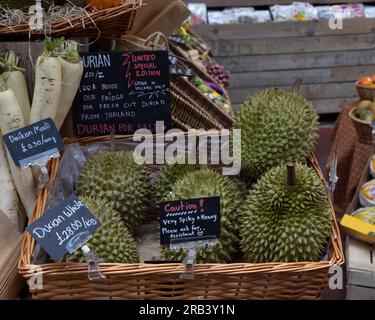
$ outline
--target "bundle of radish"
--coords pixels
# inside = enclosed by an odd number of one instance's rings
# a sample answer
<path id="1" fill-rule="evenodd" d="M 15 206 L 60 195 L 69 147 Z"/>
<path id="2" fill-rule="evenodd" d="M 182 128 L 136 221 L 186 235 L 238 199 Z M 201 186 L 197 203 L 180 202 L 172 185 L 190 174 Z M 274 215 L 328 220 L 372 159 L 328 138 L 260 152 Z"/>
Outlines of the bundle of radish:
<path id="1" fill-rule="evenodd" d="M 55 123 L 57 128 L 60 129 L 72 105 L 74 99 L 79 87 L 83 72 L 83 65 L 80 59 L 78 51 L 78 45 L 75 41 L 67 40 L 66 43 L 66 49 L 63 55 L 59 57 L 59 61 L 61 65 L 62 81 L 62 94 L 58 109 L 55 118 Z"/>
<path id="2" fill-rule="evenodd" d="M 64 38 L 55 39 L 47 38 L 44 43 L 44 50 L 41 56 L 38 57 L 35 67 L 35 84 L 32 104 L 30 118 L 30 122 L 31 124 L 44 119 L 49 118 L 55 119 L 56 115 L 62 95 L 62 81 L 61 64 L 56 54 L 64 43 Z"/>
<path id="3" fill-rule="evenodd" d="M 15 95 L 12 89 L 7 89 L 4 80 L 0 75 L 0 129 L 3 135 L 25 126 L 22 112 Z M 8 151 L 7 153 L 8 161 L 15 186 L 28 217 L 30 217 L 34 208 L 36 200 L 36 193 L 32 173 L 30 168 L 26 169 L 22 169 L 16 166 L 15 165 Z"/>
<path id="4" fill-rule="evenodd" d="M 23 74 L 25 70 L 19 66 L 20 59 L 15 53 L 10 51 L 6 53 L 4 58 L 0 60 L 0 65 L 3 70 L 2 76 L 8 89 L 12 89 L 16 97 L 22 112 L 25 124 L 29 124 L 30 112 L 30 102 L 26 80 Z"/>
<path id="5" fill-rule="evenodd" d="M 8 163 L 6 152 L 4 145 L 2 141 L 0 141 L 0 177 L 1 193 L 0 208 L 14 224 L 18 227 L 18 199 L 16 191 L 13 182 Z"/>
<path id="6" fill-rule="evenodd" d="M 49 38 L 45 40 L 45 48 L 43 53 L 38 59 L 36 63 L 35 76 L 35 86 L 30 118 L 30 124 L 49 117 L 53 119 L 58 129 L 60 129 L 69 111 L 78 90 L 83 72 L 83 66 L 78 51 L 78 45 L 75 41 L 69 40 L 66 41 L 62 38 L 52 40 Z"/>

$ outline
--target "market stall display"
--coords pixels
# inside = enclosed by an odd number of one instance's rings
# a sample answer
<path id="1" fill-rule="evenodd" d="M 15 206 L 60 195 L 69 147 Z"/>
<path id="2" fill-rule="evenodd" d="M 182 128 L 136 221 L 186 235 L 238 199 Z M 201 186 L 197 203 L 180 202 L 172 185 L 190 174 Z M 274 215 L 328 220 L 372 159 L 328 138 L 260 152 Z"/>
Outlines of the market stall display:
<path id="1" fill-rule="evenodd" d="M 10 40 L 0 48 L 0 182 L 4 190 L 0 196 L 0 236 L 12 239 L 5 251 L 0 240 L 0 296 L 16 297 L 23 282 L 16 276 L 17 271 L 28 283 L 28 293 L 34 300 L 67 299 L 207 300 L 226 299 L 319 299 L 327 288 L 332 268 L 340 268 L 345 262 L 341 235 L 334 208 L 344 191 L 340 184 L 335 191 L 335 173 L 341 174 L 343 153 L 350 164 L 364 161 L 359 151 L 349 158 L 349 150 L 373 151 L 372 123 L 375 118 L 375 99 L 371 96 L 375 78 L 371 76 L 372 48 L 351 44 L 350 39 L 371 41 L 372 24 L 365 24 L 366 6 L 359 4 L 317 7 L 316 3 L 257 1 L 229 8 L 226 0 L 212 12 L 213 2 L 184 4 L 179 0 L 102 0 L 42 1 L 44 16 L 43 27 L 33 31 L 26 20 L 29 0 L 6 0 L 6 7 L 0 6 L 0 35 Z M 336 170 L 332 169 L 327 182 L 314 155 L 319 136 L 319 112 L 336 112 L 342 94 L 357 100 L 356 88 L 362 99 L 343 114 L 357 140 L 344 149 L 337 140 L 332 152 L 339 161 Z M 341 221 L 341 225 L 351 236 L 371 243 L 375 204 L 374 191 L 375 160 L 371 160 L 352 203 L 353 207 Z M 346 14 L 349 32 L 334 34 L 325 20 L 337 8 Z M 353 182 L 359 173 L 347 171 L 347 180 Z M 340 204 L 350 201 L 346 196 L 355 189 L 353 183 Z M 29 281 L 36 277 L 44 282 L 41 287 Z M 336 127 L 336 137 L 350 136 Z M 351 38 L 343 44 L 339 41 L 342 36 Z M 317 100 L 330 108 L 317 107 Z M 4 24 L 1 17 L 12 18 Z M 193 13 L 188 21 L 188 7 Z M 206 27 L 210 35 L 201 33 Z M 347 82 L 349 90 L 341 90 Z M 348 281 L 357 290 L 357 283 Z"/>
<path id="2" fill-rule="evenodd" d="M 177 299 L 193 298 L 218 299 L 228 298 L 235 299 L 266 298 L 318 298 L 326 285 L 328 268 L 334 264 L 342 263 L 341 245 L 337 225 L 333 222 L 327 258 L 315 262 L 296 262 L 291 264 L 279 262 L 254 264 L 239 261 L 232 253 L 235 233 L 231 233 L 235 224 L 228 224 L 230 232 L 224 237 L 226 251 L 221 251 L 220 256 L 205 255 L 212 264 L 196 264 L 194 279 L 183 280 L 179 277 L 185 270 L 181 263 L 169 263 L 156 266 L 149 264 L 100 264 L 100 270 L 107 278 L 94 283 L 87 279 L 87 265 L 80 263 L 53 263 L 42 254 L 37 244 L 29 234 L 25 234 L 20 271 L 26 278 L 30 277 L 30 267 L 38 265 L 43 271 L 47 285 L 43 290 L 32 290 L 33 298 L 37 299 L 64 298 L 88 299 L 98 297 L 97 292 L 113 298 L 126 299 L 156 299 L 160 298 Z M 54 181 L 51 191 L 45 189 L 39 201 L 32 222 L 42 216 L 47 206 L 50 207 L 57 202 L 74 189 L 75 179 L 79 179 L 79 172 L 83 162 L 97 152 L 108 152 L 111 147 L 111 137 L 72 139 L 66 141 L 68 146 L 61 161 L 53 161 L 51 165 L 51 177 Z M 222 177 L 213 167 L 214 171 L 201 168 L 201 170 L 188 173 L 173 185 L 171 197 L 178 199 L 180 194 L 184 196 L 219 195 L 221 191 L 223 197 L 234 200 L 222 202 L 231 220 L 237 216 L 229 213 L 239 213 L 235 204 L 240 194 L 236 189 L 236 185 L 227 177 Z M 116 139 L 115 146 L 117 150 L 128 150 L 136 146 L 130 137 Z M 322 175 L 314 159 L 310 158 L 308 162 L 312 169 L 312 173 L 322 187 Z M 230 255 L 235 260 L 230 264 L 219 264 L 222 258 L 227 260 Z M 335 219 L 327 198 L 324 199 L 333 220 Z M 69 178 L 63 175 L 68 166 L 73 174 Z M 187 187 L 191 184 L 201 187 L 201 189 Z M 304 279 L 296 281 L 296 275 L 301 275 Z M 310 288 L 309 292 L 304 289 L 307 284 Z M 152 171 L 159 170 L 152 165 Z M 254 270 L 258 270 L 257 275 L 253 275 Z M 274 277 L 268 276 L 271 270 Z M 268 289 L 264 291 L 265 281 Z M 39 256 L 36 261 L 31 257 Z M 206 288 L 202 292 L 202 285 Z M 138 284 L 145 283 L 144 287 Z M 151 211 L 156 209 L 151 207 Z"/>

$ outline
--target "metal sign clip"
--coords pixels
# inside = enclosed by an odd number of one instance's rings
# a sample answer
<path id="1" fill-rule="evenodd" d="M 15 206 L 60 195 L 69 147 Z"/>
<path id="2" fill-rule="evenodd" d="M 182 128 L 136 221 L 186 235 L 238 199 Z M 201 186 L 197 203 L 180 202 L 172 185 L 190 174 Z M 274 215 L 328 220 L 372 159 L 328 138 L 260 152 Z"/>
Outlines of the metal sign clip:
<path id="1" fill-rule="evenodd" d="M 170 248 L 172 250 L 176 250 L 178 251 L 182 249 L 187 251 L 186 256 L 183 262 L 185 267 L 185 272 L 180 275 L 180 279 L 194 279 L 194 265 L 196 261 L 196 256 L 199 249 L 207 249 L 212 248 L 218 245 L 219 243 L 218 239 L 211 239 L 207 240 L 203 240 L 179 243 L 172 243 L 171 241 Z"/>
<path id="2" fill-rule="evenodd" d="M 330 167 L 329 176 L 329 180 L 327 188 L 327 192 L 332 194 L 334 192 L 338 179 L 339 179 L 337 175 L 337 153 L 336 151 L 333 155 L 333 158 Z"/>
<path id="3" fill-rule="evenodd" d="M 48 173 L 47 166 L 48 161 L 52 159 L 58 158 L 60 157 L 60 153 L 58 149 L 54 148 L 45 152 L 29 157 L 19 161 L 19 162 L 21 169 L 24 169 L 30 167 L 39 167 L 41 171 L 41 173 L 39 177 L 39 181 L 38 188 L 40 190 L 47 185 L 48 185 L 49 181 L 49 177 Z"/>
<path id="4" fill-rule="evenodd" d="M 83 253 L 88 266 L 88 279 L 91 281 L 96 280 L 103 279 L 107 278 L 101 273 L 98 263 L 98 260 L 96 255 L 94 251 L 91 251 L 89 247 L 87 245 L 83 245 L 81 249 Z"/>

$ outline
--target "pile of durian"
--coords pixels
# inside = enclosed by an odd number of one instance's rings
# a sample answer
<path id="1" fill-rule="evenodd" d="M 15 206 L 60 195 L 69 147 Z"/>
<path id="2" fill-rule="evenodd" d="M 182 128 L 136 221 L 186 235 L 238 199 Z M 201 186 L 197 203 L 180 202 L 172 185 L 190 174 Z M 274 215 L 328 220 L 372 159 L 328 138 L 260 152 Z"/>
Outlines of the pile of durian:
<path id="1" fill-rule="evenodd" d="M 242 171 L 239 177 L 224 176 L 218 171 L 190 164 L 167 164 L 162 166 L 156 174 L 156 180 L 151 183 L 151 173 L 147 166 L 135 164 L 131 151 L 102 152 L 94 155 L 84 164 L 76 192 L 103 224 L 88 244 L 103 262 L 130 263 L 139 261 L 135 235 L 150 208 L 157 212 L 157 203 L 163 201 L 215 196 L 220 198 L 222 236 L 217 247 L 198 250 L 197 263 L 225 263 L 240 261 L 253 263 L 280 262 L 319 261 L 325 253 L 332 223 L 325 188 L 315 171 L 306 164 L 306 160 L 314 148 L 318 134 L 318 118 L 312 105 L 299 94 L 275 89 L 266 89 L 250 97 L 245 101 L 236 115 L 235 128 L 242 130 Z M 164 260 L 183 260 L 186 251 L 174 251 L 163 246 L 162 253 Z M 82 254 L 76 253 L 65 257 L 65 261 L 82 261 Z M 250 181 L 254 182 L 246 192 L 241 191 Z"/>

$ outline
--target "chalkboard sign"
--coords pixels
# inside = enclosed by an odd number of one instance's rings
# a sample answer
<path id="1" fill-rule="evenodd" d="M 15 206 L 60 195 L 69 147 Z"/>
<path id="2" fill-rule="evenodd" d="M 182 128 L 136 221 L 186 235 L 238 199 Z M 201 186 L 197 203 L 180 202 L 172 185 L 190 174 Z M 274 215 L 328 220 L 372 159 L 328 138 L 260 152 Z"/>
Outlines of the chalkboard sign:
<path id="1" fill-rule="evenodd" d="M 93 136 L 108 135 L 112 133 L 121 134 L 133 134 L 137 129 L 145 128 L 155 132 L 156 121 L 164 121 L 166 128 L 170 127 L 171 120 L 170 107 L 169 60 L 168 51 L 138 51 L 134 52 L 82 53 L 81 57 L 84 65 L 84 71 L 80 86 L 73 105 L 72 111 L 75 134 L 79 136 Z"/>
<path id="2" fill-rule="evenodd" d="M 160 243 L 164 245 L 169 245 L 169 244 L 203 240 L 216 239 L 220 238 L 221 227 L 220 218 L 220 197 L 210 197 L 208 198 L 201 198 L 175 201 L 161 202 L 160 205 Z"/>
<path id="3" fill-rule="evenodd" d="M 101 224 L 96 218 L 75 195 L 71 195 L 57 206 L 46 211 L 41 218 L 37 220 L 26 229 L 43 248 L 55 262 L 69 252 L 73 252 L 81 246 L 90 238 L 92 233 L 99 228 Z"/>
<path id="4" fill-rule="evenodd" d="M 32 162 L 41 158 L 47 158 L 56 154 L 64 147 L 64 145 L 60 135 L 52 119 L 48 117 L 47 119 L 40 121 L 4 135 L 4 141 L 15 164 L 23 168 L 29 166 Z"/>

